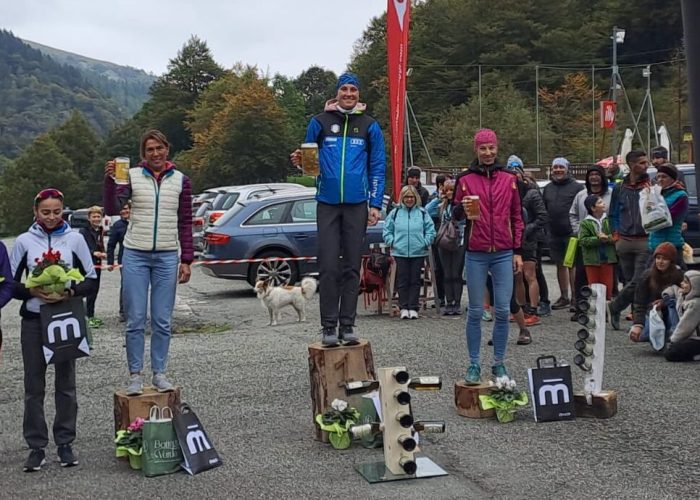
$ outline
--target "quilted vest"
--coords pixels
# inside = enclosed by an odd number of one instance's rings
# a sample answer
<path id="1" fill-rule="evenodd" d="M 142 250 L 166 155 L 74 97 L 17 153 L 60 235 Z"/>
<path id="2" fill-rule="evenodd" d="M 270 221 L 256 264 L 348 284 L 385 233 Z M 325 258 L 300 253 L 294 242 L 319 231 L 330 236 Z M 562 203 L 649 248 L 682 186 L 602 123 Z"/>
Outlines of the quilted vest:
<path id="1" fill-rule="evenodd" d="M 129 172 L 132 205 L 130 221 L 124 240 L 124 248 L 146 251 L 165 251 L 178 250 L 179 246 L 178 229 L 178 216 L 179 200 L 183 185 L 183 174 L 175 169 L 168 171 L 161 180 L 160 186 L 150 172 L 143 168 L 132 168 Z"/>

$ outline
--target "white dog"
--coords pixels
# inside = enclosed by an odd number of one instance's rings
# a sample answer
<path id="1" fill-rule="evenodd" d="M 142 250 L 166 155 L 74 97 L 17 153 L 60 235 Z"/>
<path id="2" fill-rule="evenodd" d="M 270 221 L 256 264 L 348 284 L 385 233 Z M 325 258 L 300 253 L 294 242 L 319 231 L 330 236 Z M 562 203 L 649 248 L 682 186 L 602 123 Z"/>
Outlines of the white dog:
<path id="1" fill-rule="evenodd" d="M 298 322 L 306 321 L 305 306 L 307 300 L 313 296 L 316 291 L 317 285 L 316 280 L 307 276 L 301 282 L 301 286 L 292 286 L 288 285 L 278 286 L 273 286 L 267 281 L 259 280 L 254 289 L 263 306 L 268 310 L 270 317 L 269 325 L 276 326 L 278 319 L 280 310 L 285 306 L 290 305 L 296 310 L 299 317 Z"/>

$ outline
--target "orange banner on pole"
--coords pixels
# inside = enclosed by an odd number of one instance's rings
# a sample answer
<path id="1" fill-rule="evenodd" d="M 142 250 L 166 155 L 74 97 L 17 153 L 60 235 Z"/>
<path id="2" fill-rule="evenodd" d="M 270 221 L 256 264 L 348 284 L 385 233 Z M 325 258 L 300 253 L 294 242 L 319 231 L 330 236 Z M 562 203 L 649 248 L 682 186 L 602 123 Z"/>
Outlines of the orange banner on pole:
<path id="1" fill-rule="evenodd" d="M 408 41 L 410 10 L 410 0 L 388 0 L 387 19 L 387 58 L 389 94 L 390 127 L 392 147 L 391 151 L 393 188 L 393 199 L 398 203 L 398 196 L 401 188 L 403 167 L 403 155 L 405 120 L 406 71 L 408 52 Z"/>

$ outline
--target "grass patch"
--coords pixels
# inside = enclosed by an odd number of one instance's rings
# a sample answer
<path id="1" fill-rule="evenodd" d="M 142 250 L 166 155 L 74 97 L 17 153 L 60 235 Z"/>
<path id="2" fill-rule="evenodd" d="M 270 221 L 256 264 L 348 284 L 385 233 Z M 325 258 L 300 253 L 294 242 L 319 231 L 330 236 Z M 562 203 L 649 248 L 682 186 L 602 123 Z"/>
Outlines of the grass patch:
<path id="1" fill-rule="evenodd" d="M 199 324 L 197 325 L 189 325 L 175 326 L 173 330 L 175 334 L 214 334 L 232 331 L 232 326 L 224 324 Z"/>

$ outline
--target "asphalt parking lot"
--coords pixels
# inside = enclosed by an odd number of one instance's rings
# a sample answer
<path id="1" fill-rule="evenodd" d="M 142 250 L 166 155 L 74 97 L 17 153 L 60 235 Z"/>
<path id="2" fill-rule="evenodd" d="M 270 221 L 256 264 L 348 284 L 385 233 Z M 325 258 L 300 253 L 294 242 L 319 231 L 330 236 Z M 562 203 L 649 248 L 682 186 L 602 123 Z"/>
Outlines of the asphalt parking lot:
<path id="1" fill-rule="evenodd" d="M 313 440 L 306 345 L 318 339 L 318 295 L 310 301 L 308 323 L 296 324 L 293 309 L 286 310 L 278 327 L 266 327 L 267 315 L 247 284 L 211 279 L 195 269 L 191 284 L 179 287 L 176 311 L 176 333 L 171 345 L 169 376 L 183 388 L 183 398 L 197 411 L 225 465 L 192 478 L 184 473 L 156 478 L 145 478 L 114 457 L 112 393 L 126 381 L 126 362 L 117 315 L 118 273 L 104 273 L 97 308 L 106 325 L 96 332 L 93 356 L 77 361 L 79 405 L 78 435 L 75 445 L 82 465 L 63 470 L 52 460 L 40 473 L 26 474 L 21 471 L 27 452 L 22 436 L 22 368 L 17 301 L 2 310 L 2 325 L 5 339 L 0 372 L 0 498 L 324 498 L 432 498 L 698 498 L 700 486 L 700 428 L 698 424 L 700 364 L 669 364 L 645 346 L 631 344 L 622 332 L 608 332 L 604 388 L 619 391 L 619 413 L 610 420 L 581 419 L 555 423 L 535 423 L 529 407 L 519 411 L 517 421 L 508 424 L 459 417 L 453 406 L 453 382 L 463 377 L 467 362 L 463 317 L 437 317 L 429 309 L 420 320 L 404 321 L 374 314 L 359 304 L 358 333 L 372 343 L 375 367 L 405 365 L 411 374 L 443 376 L 443 391 L 415 393 L 412 405 L 417 418 L 446 420 L 446 434 L 424 436 L 423 451 L 451 474 L 445 477 L 370 485 L 352 468 L 359 463 L 382 460 L 382 452 L 355 445 L 342 452 Z M 532 330 L 534 341 L 530 346 L 515 345 L 516 331 L 511 331 L 507 361 L 508 370 L 523 387 L 526 383 L 526 371 L 540 355 L 551 354 L 571 362 L 576 329 L 567 311 L 559 311 Z M 487 374 L 492 354 L 484 334 L 483 371 Z M 54 404 L 49 390 L 46 406 L 51 426 Z M 573 366 L 574 385 L 581 385 L 581 373 Z M 53 385 L 53 371 L 49 370 L 48 388 Z M 551 265 L 545 271 L 554 283 Z M 53 444 L 47 455 L 55 457 Z M 487 333 L 493 324 L 483 324 Z"/>

